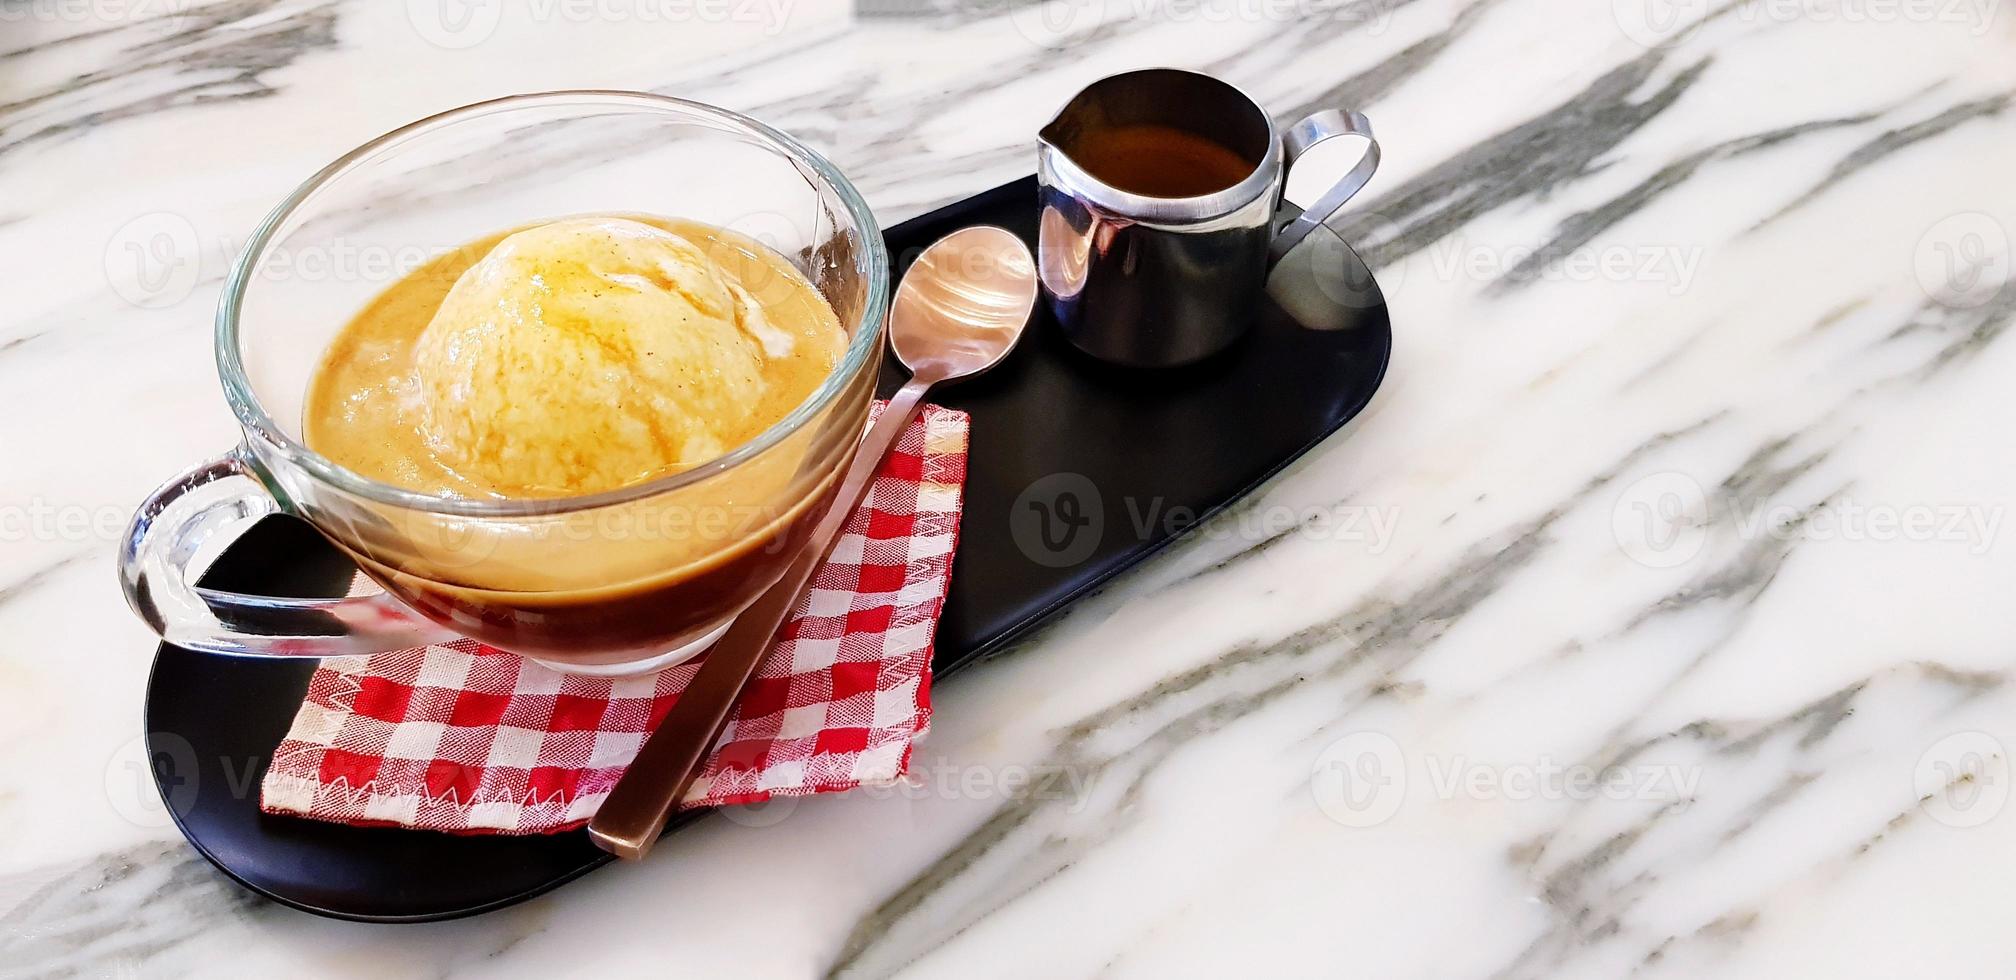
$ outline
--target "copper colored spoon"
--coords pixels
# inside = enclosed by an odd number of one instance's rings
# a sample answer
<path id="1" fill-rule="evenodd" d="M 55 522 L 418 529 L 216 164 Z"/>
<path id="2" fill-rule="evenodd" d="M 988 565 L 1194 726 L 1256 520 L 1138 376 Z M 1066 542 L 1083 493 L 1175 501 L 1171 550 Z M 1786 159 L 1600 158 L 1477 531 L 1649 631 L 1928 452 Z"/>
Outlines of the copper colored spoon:
<path id="1" fill-rule="evenodd" d="M 977 375 L 1002 361 L 1018 341 L 1036 300 L 1037 280 L 1030 251 L 1015 235 L 999 227 L 977 226 L 960 230 L 934 243 L 911 265 L 892 302 L 889 324 L 892 346 L 912 376 L 890 401 L 864 438 L 832 502 L 803 550 L 774 585 L 743 612 L 707 655 L 694 679 L 649 738 L 587 826 L 590 837 L 601 848 L 627 860 L 643 857 L 659 836 L 678 802 L 683 799 L 780 626 L 867 490 L 885 455 L 918 411 L 923 395 L 934 385 Z"/>

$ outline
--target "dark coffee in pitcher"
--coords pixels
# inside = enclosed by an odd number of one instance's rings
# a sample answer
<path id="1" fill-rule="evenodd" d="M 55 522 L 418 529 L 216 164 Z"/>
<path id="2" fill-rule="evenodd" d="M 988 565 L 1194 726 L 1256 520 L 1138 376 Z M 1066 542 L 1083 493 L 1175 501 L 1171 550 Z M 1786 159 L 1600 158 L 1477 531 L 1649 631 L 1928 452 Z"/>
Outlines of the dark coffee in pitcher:
<path id="1" fill-rule="evenodd" d="M 1259 163 L 1203 135 L 1168 125 L 1145 123 L 1113 127 L 1082 138 L 1070 151 L 1075 162 L 1094 177 L 1120 190 L 1151 197 L 1182 198 L 1214 193 L 1236 185 L 1254 171 Z"/>

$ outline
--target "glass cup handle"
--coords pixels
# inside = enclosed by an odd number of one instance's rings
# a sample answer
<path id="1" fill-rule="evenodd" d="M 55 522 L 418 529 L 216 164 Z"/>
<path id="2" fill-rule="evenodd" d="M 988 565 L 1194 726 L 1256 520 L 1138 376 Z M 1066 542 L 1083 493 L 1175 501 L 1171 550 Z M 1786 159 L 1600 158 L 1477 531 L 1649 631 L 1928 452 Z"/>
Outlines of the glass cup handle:
<path id="1" fill-rule="evenodd" d="M 1277 262 L 1317 227 L 1327 223 L 1373 176 L 1381 160 L 1380 149 L 1368 118 L 1357 111 L 1329 109 L 1309 115 L 1289 128 L 1284 136 L 1285 166 L 1289 170 L 1308 149 L 1333 138 L 1354 136 L 1365 140 L 1366 148 L 1357 163 L 1310 207 L 1298 216 L 1274 238 L 1270 246 L 1270 262 Z"/>
<path id="2" fill-rule="evenodd" d="M 275 499 L 254 476 L 241 448 L 193 467 L 157 488 L 137 510 L 122 542 L 119 568 L 121 583 L 129 605 L 163 640 L 185 649 L 236 655 L 315 657 L 354 655 L 450 641 L 458 635 L 419 615 L 384 592 L 336 599 L 273 598 L 198 587 L 189 582 L 190 563 L 212 543 L 236 538 L 256 522 L 281 510 Z"/>

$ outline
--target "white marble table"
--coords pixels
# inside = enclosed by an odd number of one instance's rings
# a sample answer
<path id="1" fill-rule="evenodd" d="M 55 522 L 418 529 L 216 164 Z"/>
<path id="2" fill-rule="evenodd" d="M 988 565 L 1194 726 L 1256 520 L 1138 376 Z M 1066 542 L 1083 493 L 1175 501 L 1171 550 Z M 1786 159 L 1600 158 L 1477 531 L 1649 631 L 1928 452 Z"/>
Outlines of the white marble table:
<path id="1" fill-rule="evenodd" d="M 1380 0 L 1002 2 L 911 19 L 858 17 L 825 0 L 469 4 L 446 22 L 423 3 L 0 0 L 0 774 L 0 976 L 168 976 L 999 975 L 1671 976 L 2007 976 L 2016 957 L 2016 813 L 2004 812 L 2016 735 L 2012 371 L 2016 15 L 1989 0 Z M 1067 95 L 1099 75 L 1158 62 L 1204 68 L 1243 85 L 1282 114 L 1346 102 L 1374 116 L 1387 156 L 1352 230 L 1388 289 L 1398 338 L 1390 379 L 1365 415 L 1266 488 L 1248 512 L 1307 521 L 1274 538 L 1241 523 L 1215 527 L 1083 604 L 1016 650 L 943 685 L 916 787 L 706 821 L 642 865 L 610 868 L 527 905 L 453 924 L 379 928 L 321 920 L 250 898 L 182 845 L 145 778 L 136 729 L 152 643 L 114 588 L 111 554 L 126 511 L 156 480 L 233 439 L 210 359 L 210 315 L 229 255 L 288 188 L 348 147 L 424 113 L 502 93 L 558 87 L 647 87 L 749 111 L 820 146 L 892 221 L 1029 171 L 1032 132 Z"/>

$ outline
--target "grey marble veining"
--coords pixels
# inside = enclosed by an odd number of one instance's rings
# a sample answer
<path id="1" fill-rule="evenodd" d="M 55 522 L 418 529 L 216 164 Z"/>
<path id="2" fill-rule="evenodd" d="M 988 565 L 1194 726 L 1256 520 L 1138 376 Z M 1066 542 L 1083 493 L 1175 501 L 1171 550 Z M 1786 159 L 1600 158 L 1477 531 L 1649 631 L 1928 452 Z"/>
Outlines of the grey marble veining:
<path id="1" fill-rule="evenodd" d="M 471 5 L 466 22 L 414 5 L 266 0 L 59 7 L 7 0 L 0 39 L 0 268 L 11 270 L 0 350 L 0 757 L 0 976 L 720 974 L 878 976 L 1329 974 L 1420 977 L 2001 975 L 2012 958 L 2008 747 L 2016 735 L 2006 597 L 2016 582 L 2004 518 L 2016 481 L 2008 444 L 2016 289 L 2009 284 L 2016 25 L 1998 5 L 1845 6 L 1754 0 L 1673 7 L 1619 0 L 1566 9 L 1533 0 L 1400 0 L 1186 5 L 1126 0 L 934 4 L 862 18 L 821 0 L 672 23 L 644 3 Z M 1344 103 L 1373 116 L 1387 162 L 1342 229 L 1378 274 L 1398 335 L 1388 382 L 1363 417 L 1212 525 L 935 695 L 937 714 L 912 785 L 703 822 L 643 866 L 607 869 L 523 907 L 462 922 L 393 929 L 319 921 L 246 895 L 185 847 L 129 763 L 151 641 L 119 604 L 103 531 L 168 471 L 220 449 L 233 431 L 209 370 L 208 318 L 233 247 L 296 182 L 359 141 L 449 105 L 539 87 L 629 87 L 706 100 L 753 114 L 820 147 L 893 222 L 1029 171 L 1032 133 L 1079 85 L 1110 72 L 1159 62 L 1199 67 L 1241 84 L 1284 119 Z M 120 266 L 126 229 L 164 212 L 192 230 L 185 289 L 134 294 Z M 538 133 L 465 162 L 473 181 L 560 179 Z"/>

